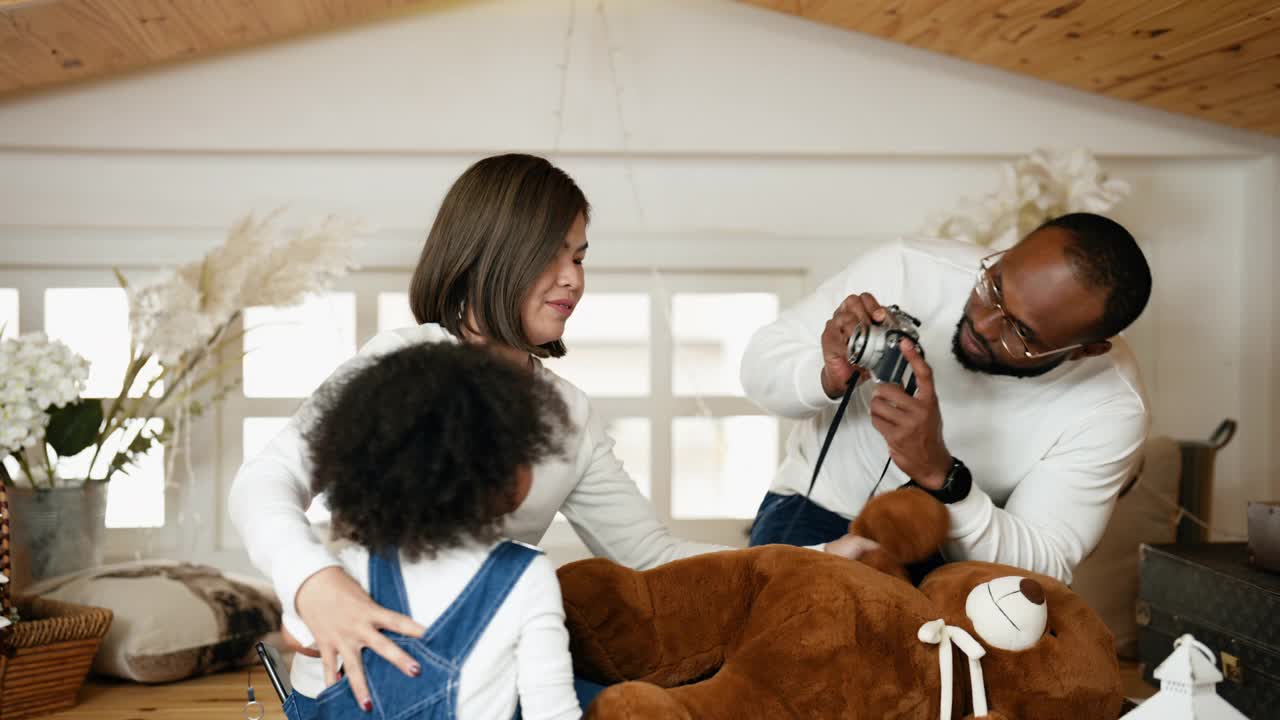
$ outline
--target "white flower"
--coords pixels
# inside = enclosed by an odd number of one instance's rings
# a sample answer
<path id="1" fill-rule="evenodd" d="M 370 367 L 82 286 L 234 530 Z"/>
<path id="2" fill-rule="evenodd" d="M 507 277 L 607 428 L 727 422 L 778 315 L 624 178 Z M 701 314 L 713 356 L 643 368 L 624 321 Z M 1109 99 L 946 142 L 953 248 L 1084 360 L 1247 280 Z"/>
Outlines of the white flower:
<path id="1" fill-rule="evenodd" d="M 1065 154 L 1039 148 L 1029 155 L 1001 167 L 1001 181 L 996 191 L 976 200 L 964 197 L 953 212 L 935 215 L 922 228 L 923 233 L 937 237 L 946 237 L 1000 249 L 1009 248 L 1036 227 L 1055 216 L 1080 211 L 1099 213 L 1109 210 L 1129 194 L 1130 186 L 1122 181 L 1108 178 L 1089 151 L 1078 149 Z"/>
<path id="2" fill-rule="evenodd" d="M 0 342 L 0 454 L 4 455 L 36 446 L 43 441 L 51 407 L 61 407 L 78 399 L 88 376 L 88 362 L 60 341 L 49 341 L 43 333 L 32 333 L 18 338 L 11 338 Z"/>
<path id="3" fill-rule="evenodd" d="M 2 615 L 0 615 L 0 629 L 7 627 L 12 624 L 10 620 Z"/>

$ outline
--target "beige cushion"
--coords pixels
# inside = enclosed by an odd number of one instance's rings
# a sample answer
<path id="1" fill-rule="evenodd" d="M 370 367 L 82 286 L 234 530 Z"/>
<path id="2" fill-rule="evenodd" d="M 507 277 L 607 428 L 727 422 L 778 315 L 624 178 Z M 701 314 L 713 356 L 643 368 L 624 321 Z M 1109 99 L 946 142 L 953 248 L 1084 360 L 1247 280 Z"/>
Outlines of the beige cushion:
<path id="1" fill-rule="evenodd" d="M 240 666 L 256 660 L 255 643 L 264 636 L 280 628 L 281 608 L 269 583 L 225 573 L 207 566 L 169 561 L 142 561 L 107 566 L 44 581 L 30 588 L 29 592 L 60 600 L 112 609 L 114 621 L 92 665 L 95 672 L 141 682 L 166 682 Z"/>
<path id="2" fill-rule="evenodd" d="M 1099 546 L 1077 567 L 1071 585 L 1100 615 L 1115 636 L 1117 651 L 1121 657 L 1135 658 L 1137 628 L 1135 614 L 1138 591 L 1139 546 L 1143 543 L 1170 543 L 1175 540 L 1177 513 L 1175 505 L 1181 468 L 1181 456 L 1177 442 L 1166 436 L 1156 436 L 1149 439 L 1144 448 L 1144 459 L 1137 481 L 1119 500 Z"/>

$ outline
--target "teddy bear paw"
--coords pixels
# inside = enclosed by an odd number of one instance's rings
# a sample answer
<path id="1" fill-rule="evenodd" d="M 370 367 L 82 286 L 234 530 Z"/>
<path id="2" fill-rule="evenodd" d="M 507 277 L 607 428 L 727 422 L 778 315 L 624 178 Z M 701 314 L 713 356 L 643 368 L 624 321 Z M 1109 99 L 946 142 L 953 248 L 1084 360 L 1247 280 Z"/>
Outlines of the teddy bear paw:
<path id="1" fill-rule="evenodd" d="M 609 687 L 596 697 L 585 717 L 586 720 L 692 720 L 689 711 L 675 700 L 667 690 L 651 683 L 631 681 Z"/>

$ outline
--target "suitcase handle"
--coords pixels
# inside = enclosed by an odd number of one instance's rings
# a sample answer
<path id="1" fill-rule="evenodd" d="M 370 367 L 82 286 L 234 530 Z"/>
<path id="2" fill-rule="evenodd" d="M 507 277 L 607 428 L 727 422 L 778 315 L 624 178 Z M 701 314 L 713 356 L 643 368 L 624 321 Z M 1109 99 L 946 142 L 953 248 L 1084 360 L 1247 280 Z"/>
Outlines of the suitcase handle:
<path id="1" fill-rule="evenodd" d="M 1237 429 L 1237 421 L 1233 419 L 1228 418 L 1223 420 L 1215 430 L 1208 441 L 1215 451 L 1220 450 L 1228 444 L 1234 436 Z"/>

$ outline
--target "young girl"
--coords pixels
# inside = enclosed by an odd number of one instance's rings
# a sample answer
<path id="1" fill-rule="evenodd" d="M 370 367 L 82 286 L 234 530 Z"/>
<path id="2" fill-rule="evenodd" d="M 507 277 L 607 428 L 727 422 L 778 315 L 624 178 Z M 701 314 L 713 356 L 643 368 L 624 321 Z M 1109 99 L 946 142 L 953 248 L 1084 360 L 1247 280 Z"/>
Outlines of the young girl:
<path id="1" fill-rule="evenodd" d="M 364 659 L 368 688 L 383 717 L 398 716 L 411 708 L 413 718 L 459 718 L 463 720 L 511 720 L 519 706 L 524 720 L 577 720 L 580 716 L 558 583 L 552 563 L 536 549 L 499 538 L 501 518 L 520 505 L 531 490 L 531 465 L 561 455 L 560 439 L 568 412 L 554 386 L 487 351 L 455 345 L 419 343 L 357 367 L 319 390 L 309 405 L 306 438 L 314 491 L 327 496 L 334 538 L 348 543 L 338 553 L 342 568 L 372 593 L 374 602 L 430 628 L 422 636 L 389 636 L 415 663 L 411 677 L 369 651 Z M 291 720 L 343 720 L 365 716 L 343 681 L 326 689 L 321 675 L 294 672 L 294 691 L 284 705 Z M 296 626 L 298 619 L 288 610 L 286 623 Z"/>
<path id="2" fill-rule="evenodd" d="M 583 392 L 540 365 L 539 358 L 563 356 L 565 325 L 583 294 L 589 204 L 570 176 L 540 157 L 514 154 L 485 158 L 464 171 L 443 200 L 410 284 L 410 304 L 419 325 L 377 335 L 360 350 L 361 357 L 426 343 L 465 343 L 480 346 L 553 384 L 568 409 L 568 422 L 559 429 L 567 457 L 534 463 L 532 491 L 504 521 L 505 535 L 536 545 L 560 511 L 592 553 L 641 570 L 682 557 L 724 548 L 679 540 L 669 533 L 612 452 L 612 442 Z M 426 627 L 401 613 L 379 606 L 313 534 L 304 513 L 314 497 L 310 468 L 305 460 L 298 415 L 263 451 L 240 468 L 231 491 L 229 513 L 256 566 L 271 578 L 285 605 L 305 622 L 287 627 L 301 647 L 314 645 L 323 665 L 323 685 L 336 683 L 339 658 L 358 705 L 372 706 L 360 659 L 365 647 L 410 675 L 416 662 L 380 631 L 387 630 L 416 638 Z M 307 673 L 309 658 L 297 657 L 292 674 Z M 376 421 L 371 417 L 351 419 L 355 423 Z"/>

